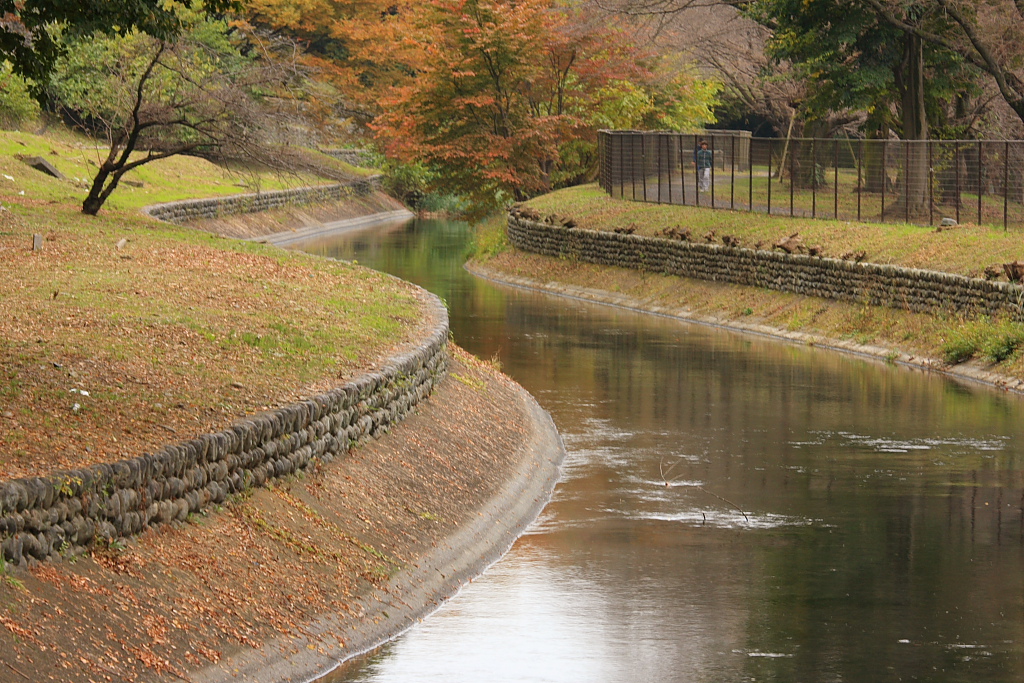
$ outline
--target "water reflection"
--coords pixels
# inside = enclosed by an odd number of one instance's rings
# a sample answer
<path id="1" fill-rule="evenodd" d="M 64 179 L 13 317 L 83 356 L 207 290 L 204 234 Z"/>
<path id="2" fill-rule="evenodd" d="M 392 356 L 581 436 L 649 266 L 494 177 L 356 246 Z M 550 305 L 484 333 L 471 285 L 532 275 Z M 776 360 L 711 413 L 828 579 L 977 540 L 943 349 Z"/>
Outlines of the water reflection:
<path id="1" fill-rule="evenodd" d="M 420 221 L 304 248 L 365 263 L 424 285 L 449 301 L 455 340 L 479 357 L 500 357 L 504 368 L 551 411 L 569 450 L 564 479 L 542 517 L 506 558 L 438 613 L 390 646 L 351 664 L 331 681 L 780 681 L 1017 681 L 1024 673 L 1021 644 L 1024 640 L 1024 482 L 1021 471 L 1021 400 L 1006 395 L 852 357 L 481 283 L 461 270 L 467 228 L 459 223 Z"/>

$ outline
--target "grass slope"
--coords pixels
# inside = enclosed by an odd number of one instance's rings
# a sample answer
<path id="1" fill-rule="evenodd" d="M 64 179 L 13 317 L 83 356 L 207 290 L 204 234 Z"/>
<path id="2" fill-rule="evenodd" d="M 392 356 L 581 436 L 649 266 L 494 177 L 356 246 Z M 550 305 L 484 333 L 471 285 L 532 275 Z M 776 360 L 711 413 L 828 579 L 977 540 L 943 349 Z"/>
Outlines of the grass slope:
<path id="1" fill-rule="evenodd" d="M 409 286 L 367 269 L 158 223 L 141 215 L 136 207 L 156 201 L 239 191 L 223 171 L 204 161 L 182 157 L 148 165 L 145 187 L 120 190 L 98 217 L 83 216 L 78 209 L 84 191 L 72 181 L 59 181 L 29 168 L 4 152 L 44 155 L 71 177 L 85 169 L 90 152 L 80 149 L 81 140 L 66 134 L 50 137 L 0 133 L 0 174 L 0 196 L 0 257 L 5 263 L 0 280 L 0 479 L 128 457 L 229 424 L 232 419 L 332 387 L 371 365 L 413 337 L 420 324 L 420 294 Z M 33 234 L 44 235 L 43 250 L 32 251 Z M 265 187 L 276 181 L 264 176 Z"/>

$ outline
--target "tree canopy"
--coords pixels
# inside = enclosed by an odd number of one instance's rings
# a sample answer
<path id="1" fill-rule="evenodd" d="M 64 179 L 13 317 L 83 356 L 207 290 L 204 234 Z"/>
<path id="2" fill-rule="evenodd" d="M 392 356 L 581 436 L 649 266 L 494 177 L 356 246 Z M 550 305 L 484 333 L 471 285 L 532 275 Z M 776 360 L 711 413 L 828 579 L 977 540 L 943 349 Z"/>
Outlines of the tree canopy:
<path id="1" fill-rule="evenodd" d="M 9 61 L 16 72 L 41 83 L 62 51 L 62 44 L 52 34 L 48 27 L 59 27 L 65 36 L 89 35 L 99 31 L 124 35 L 132 31 L 139 31 L 160 39 L 168 39 L 179 33 L 182 27 L 179 15 L 172 4 L 162 0 L 94 0 L 80 1 L 58 0 L 0 0 L 0 61 Z M 218 12 L 239 7 L 239 0 L 181 0 L 178 4 L 190 9 L 202 8 L 210 12 Z"/>
<path id="2" fill-rule="evenodd" d="M 436 186 L 471 199 L 480 208 L 492 207 L 503 199 L 520 199 L 586 178 L 596 160 L 596 131 L 599 127 L 650 124 L 694 127 L 713 120 L 711 109 L 715 86 L 684 70 L 671 74 L 657 73 L 654 60 L 633 45 L 625 34 L 548 0 L 493 1 L 483 0 L 429 0 L 410 15 L 405 39 L 423 56 L 414 75 L 381 101 L 383 110 L 373 125 L 388 154 L 407 161 L 418 160 L 438 170 Z"/>

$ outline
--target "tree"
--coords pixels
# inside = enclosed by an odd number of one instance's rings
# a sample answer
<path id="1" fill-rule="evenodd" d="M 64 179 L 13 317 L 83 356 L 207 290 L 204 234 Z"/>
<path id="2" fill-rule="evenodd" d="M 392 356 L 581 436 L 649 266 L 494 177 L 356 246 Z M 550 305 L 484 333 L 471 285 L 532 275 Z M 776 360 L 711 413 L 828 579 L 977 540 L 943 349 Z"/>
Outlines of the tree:
<path id="1" fill-rule="evenodd" d="M 941 124 L 939 112 L 949 109 L 949 103 L 975 91 L 978 74 L 957 52 L 923 41 L 918 35 L 884 19 L 872 4 L 858 0 L 757 0 L 747 6 L 747 13 L 772 31 L 766 50 L 777 60 L 784 60 L 793 65 L 796 75 L 815 85 L 802 105 L 812 119 L 831 111 L 852 108 L 868 111 L 867 135 L 885 140 L 893 128 L 907 144 L 903 154 L 896 201 L 887 204 L 887 211 L 898 216 L 923 216 L 928 210 L 930 168 L 926 146 L 917 142 L 929 139 L 932 127 Z M 869 145 L 865 160 L 865 191 L 882 191 L 886 182 L 879 146 Z M 908 15 L 928 15 L 927 3 L 907 4 L 904 9 Z M 934 30 L 943 30 L 944 18 L 935 14 L 928 19 Z"/>
<path id="2" fill-rule="evenodd" d="M 416 32 L 415 19 L 420 10 L 417 3 L 399 3 L 394 0 L 246 0 L 246 15 L 253 24 L 290 36 L 304 47 L 303 62 L 319 72 L 318 79 L 333 86 L 333 97 L 319 104 L 333 110 L 336 116 L 347 118 L 362 128 L 380 112 L 380 100 L 392 89 L 407 84 L 425 58 L 421 41 L 410 39 L 410 33 Z"/>
<path id="3" fill-rule="evenodd" d="M 597 129 L 616 116 L 636 121 L 657 111 L 680 120 L 699 110 L 711 115 L 706 101 L 687 110 L 689 101 L 707 93 L 695 87 L 690 94 L 680 90 L 689 77 L 655 79 L 646 59 L 617 31 L 547 0 L 431 0 L 418 8 L 406 39 L 415 42 L 425 58 L 412 78 L 384 101 L 384 111 L 373 125 L 388 154 L 406 161 L 419 160 L 438 170 L 435 188 L 469 198 L 482 212 L 508 198 L 520 199 L 586 179 L 594 166 Z"/>
<path id="4" fill-rule="evenodd" d="M 972 65 L 992 77 L 1002 98 L 1024 123 L 1024 3 L 1019 0 L 992 0 L 985 2 L 974 0 L 930 0 L 919 5 L 906 6 L 891 0 L 863 0 L 887 23 L 939 49 L 955 53 Z"/>
<path id="5" fill-rule="evenodd" d="M 127 172 L 144 164 L 175 155 L 198 152 L 278 164 L 276 123 L 283 112 L 265 104 L 269 95 L 283 95 L 298 76 L 291 62 L 273 58 L 265 42 L 244 56 L 229 33 L 226 22 L 191 13 L 184 15 L 183 34 L 169 42 L 134 30 L 122 36 L 97 35 L 73 40 L 57 63 L 49 90 L 55 102 L 87 129 L 106 138 L 109 149 L 94 178 L 82 209 L 85 214 L 95 215 Z"/>
<path id="6" fill-rule="evenodd" d="M 873 13 L 876 19 L 906 34 L 912 34 L 936 50 L 954 54 L 980 71 L 990 76 L 1001 97 L 1024 123 L 1024 1 L 1012 0 L 849 0 L 835 5 L 826 23 L 833 21 L 843 22 L 847 13 L 862 14 L 866 11 Z M 759 0 L 590 0 L 600 6 L 609 7 L 632 16 L 656 18 L 660 22 L 704 7 L 725 6 L 747 9 Z M 787 15 L 777 14 L 773 18 L 783 20 Z"/>
<path id="7" fill-rule="evenodd" d="M 178 34 L 182 28 L 179 15 L 170 3 L 163 0 L 103 0 L 99 2 L 79 2 L 71 0 L 0 0 L 0 61 L 7 60 L 13 65 L 15 72 L 42 84 L 62 50 L 62 43 L 54 38 L 49 28 L 59 26 L 65 37 L 90 35 L 98 31 L 113 32 L 123 36 L 136 30 L 166 40 Z M 225 11 L 238 5 L 237 0 L 181 0 L 178 4 L 190 9 L 201 7 L 213 12 Z"/>

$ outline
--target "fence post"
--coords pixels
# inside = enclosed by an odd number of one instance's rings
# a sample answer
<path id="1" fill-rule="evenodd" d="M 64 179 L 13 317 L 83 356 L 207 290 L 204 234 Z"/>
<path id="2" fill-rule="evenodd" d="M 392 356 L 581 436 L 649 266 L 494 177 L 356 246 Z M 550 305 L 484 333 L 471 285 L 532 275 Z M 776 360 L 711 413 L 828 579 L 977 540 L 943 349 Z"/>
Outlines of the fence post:
<path id="1" fill-rule="evenodd" d="M 905 216 L 905 222 L 909 223 L 909 202 L 910 194 L 908 169 L 910 156 L 909 152 L 911 141 L 904 141 L 904 163 L 903 172 L 904 186 L 903 190 L 904 194 Z"/>
<path id="2" fill-rule="evenodd" d="M 883 140 L 882 143 L 883 147 L 882 154 L 882 183 L 881 206 L 881 212 L 879 220 L 884 222 L 886 192 L 888 183 L 887 162 L 887 156 L 888 140 Z"/>
<path id="3" fill-rule="evenodd" d="M 811 140 L 811 151 L 810 155 L 812 166 L 811 172 L 812 174 L 812 218 L 816 218 L 816 196 L 817 174 L 816 149 L 816 141 L 813 137 Z"/>
<path id="4" fill-rule="evenodd" d="M 753 167 L 753 160 L 754 140 L 751 138 L 748 149 L 748 174 L 749 178 L 748 193 L 748 211 L 753 212 L 753 184 L 754 180 Z"/>
<path id="5" fill-rule="evenodd" d="M 790 174 L 790 217 L 794 217 L 794 203 L 795 181 L 795 149 L 789 150 Z"/>
<path id="6" fill-rule="evenodd" d="M 699 187 L 700 183 L 700 172 L 696 160 L 696 156 L 694 156 L 695 198 L 695 203 L 694 205 L 699 207 L 700 203 L 700 191 Z M 694 134 L 694 146 L 693 144 L 694 154 L 699 147 L 698 135 Z"/>
<path id="7" fill-rule="evenodd" d="M 648 196 L 647 181 L 646 183 L 647 176 L 646 172 L 647 168 L 646 136 L 641 131 L 640 135 L 641 147 L 641 177 L 643 193 L 643 202 L 648 202 L 649 200 Z"/>
<path id="8" fill-rule="evenodd" d="M 730 158 L 730 209 L 735 210 L 735 147 L 736 137 L 735 133 L 730 136 L 731 143 Z"/>
<path id="9" fill-rule="evenodd" d="M 857 183 L 857 218 L 858 222 L 861 221 L 861 204 L 863 191 L 862 170 L 862 162 L 866 149 L 867 140 L 862 138 L 861 145 L 861 153 L 857 159 L 857 172 L 858 176 Z"/>
<path id="10" fill-rule="evenodd" d="M 955 181 L 956 189 L 955 206 L 956 220 L 959 225 L 960 219 L 961 189 L 960 174 L 960 157 L 959 140 L 954 142 L 955 164 Z"/>
<path id="11" fill-rule="evenodd" d="M 1006 232 L 1008 228 L 1008 168 L 1010 144 L 1009 141 L 1004 141 L 1004 179 L 1003 187 L 1004 201 L 1003 214 L 1004 232 Z"/>
<path id="12" fill-rule="evenodd" d="M 658 204 L 662 203 L 662 133 L 654 133 L 654 153 L 657 157 L 657 202 Z"/>
<path id="13" fill-rule="evenodd" d="M 933 147 L 932 140 L 927 140 L 928 158 L 928 165 L 929 169 L 928 180 L 929 185 L 928 190 L 929 214 L 929 224 L 934 224 L 934 177 L 933 154 Z"/>
<path id="14" fill-rule="evenodd" d="M 838 221 L 838 196 L 839 174 L 838 163 L 839 165 L 839 143 L 837 137 L 834 141 L 834 210 L 833 219 Z"/>
<path id="15" fill-rule="evenodd" d="M 772 174 L 772 163 L 773 143 L 771 138 L 768 139 L 768 176 L 767 199 L 767 214 L 771 216 L 771 206 Z"/>
<path id="16" fill-rule="evenodd" d="M 636 133 L 630 132 L 630 181 L 633 186 L 633 201 L 635 202 L 637 198 L 637 138 Z"/>
<path id="17" fill-rule="evenodd" d="M 685 167 L 683 141 L 683 135 L 679 134 L 677 137 L 677 143 L 679 152 L 680 168 L 681 190 L 681 199 L 682 205 L 686 206 L 685 177 Z"/>
<path id="18" fill-rule="evenodd" d="M 665 153 L 668 158 L 666 161 L 666 168 L 669 178 L 669 204 L 672 204 L 672 134 L 665 136 Z"/>
<path id="19" fill-rule="evenodd" d="M 982 226 L 982 208 L 983 184 L 982 166 L 983 160 L 983 144 L 981 140 L 977 141 L 978 165 L 977 178 L 978 200 L 978 225 Z"/>
<path id="20" fill-rule="evenodd" d="M 715 156 L 716 150 L 714 141 L 716 136 L 712 134 L 710 137 L 710 141 L 709 145 L 712 153 L 712 162 L 710 168 L 710 174 L 711 178 L 710 185 L 710 197 L 711 207 L 715 209 L 715 171 L 716 163 Z"/>

